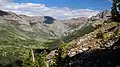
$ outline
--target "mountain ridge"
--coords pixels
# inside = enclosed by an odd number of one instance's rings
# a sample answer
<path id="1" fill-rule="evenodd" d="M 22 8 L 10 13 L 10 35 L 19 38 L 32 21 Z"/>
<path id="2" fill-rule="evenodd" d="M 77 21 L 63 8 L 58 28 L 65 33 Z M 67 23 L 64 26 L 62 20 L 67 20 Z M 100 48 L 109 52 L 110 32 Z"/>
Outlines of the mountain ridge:
<path id="1" fill-rule="evenodd" d="M 59 36 L 63 35 L 67 35 L 63 33 L 66 33 L 70 30 L 68 25 L 66 25 L 63 21 L 55 20 L 54 18 L 46 16 L 42 17 L 38 16 L 39 17 L 31 17 L 24 15 L 18 15 L 14 13 L 10 12 L 1 11 L 1 15 L 0 16 L 1 18 L 0 19 L 3 21 L 1 23 L 5 21 L 6 21 L 10 22 L 8 21 L 17 22 L 15 24 L 19 25 L 21 30 L 25 31 L 29 31 L 32 32 L 33 30 L 32 26 L 33 27 L 38 27 L 36 28 L 40 30 L 41 29 L 43 29 L 44 32 L 50 34 L 47 32 L 50 32 L 51 35 L 56 36 L 56 35 Z M 66 21 L 70 23 L 71 22 L 72 24 L 73 21 Z M 63 31 L 58 31 L 61 29 Z M 50 30 L 53 31 L 53 32 L 48 31 Z M 80 20 L 77 20 L 78 23 Z M 56 34 L 53 33 L 54 31 Z M 33 29 L 37 30 L 35 28 Z M 59 33 L 61 33 L 60 35 Z M 60 26 L 62 27 L 59 27 Z M 44 30 L 45 29 L 47 30 Z M 59 34 L 59 35 L 57 35 L 58 34 Z"/>

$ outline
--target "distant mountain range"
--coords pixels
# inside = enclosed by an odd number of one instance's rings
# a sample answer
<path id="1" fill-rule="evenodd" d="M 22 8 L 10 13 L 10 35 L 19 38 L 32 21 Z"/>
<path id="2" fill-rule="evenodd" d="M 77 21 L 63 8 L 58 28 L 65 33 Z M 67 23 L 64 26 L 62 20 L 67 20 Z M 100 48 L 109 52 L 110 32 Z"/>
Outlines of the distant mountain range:
<path id="1" fill-rule="evenodd" d="M 83 17 L 75 19 L 65 20 L 57 20 L 51 17 L 47 16 L 34 16 L 32 17 L 24 15 L 18 15 L 12 12 L 7 12 L 0 10 L 0 29 L 3 29 L 3 27 L 5 28 L 9 27 L 14 29 L 15 30 L 11 30 L 11 31 L 7 29 L 6 30 L 14 34 L 17 33 L 24 38 L 32 39 L 31 38 L 38 40 L 45 39 L 54 39 L 58 38 L 62 36 L 66 36 L 70 34 L 71 33 L 76 29 L 79 29 L 87 23 L 88 19 L 88 18 Z"/>
<path id="2" fill-rule="evenodd" d="M 54 40 L 58 39 L 62 37 L 66 37 L 70 35 L 72 35 L 72 37 L 76 35 L 78 35 L 73 33 L 79 32 L 83 33 L 79 30 L 84 30 L 84 28 L 90 24 L 92 24 L 93 27 L 95 25 L 101 23 L 108 19 L 111 14 L 109 10 L 108 12 L 107 10 L 98 14 L 97 15 L 90 18 L 81 17 L 79 18 L 75 18 L 68 20 L 57 20 L 51 17 L 47 16 L 31 16 L 33 17 L 24 15 L 18 15 L 12 12 L 7 12 L 0 10 L 0 40 L 4 39 L 8 39 L 11 37 L 9 36 L 16 37 L 22 40 L 32 39 L 42 42 L 40 43 L 44 43 L 50 40 Z"/>

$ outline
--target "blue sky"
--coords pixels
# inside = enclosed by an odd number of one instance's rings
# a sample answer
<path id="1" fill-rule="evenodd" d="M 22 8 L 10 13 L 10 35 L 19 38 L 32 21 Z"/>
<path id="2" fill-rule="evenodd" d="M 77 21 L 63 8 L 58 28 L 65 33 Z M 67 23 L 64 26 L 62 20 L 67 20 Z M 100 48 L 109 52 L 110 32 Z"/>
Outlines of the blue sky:
<path id="1" fill-rule="evenodd" d="M 50 16 L 56 19 L 68 19 L 82 17 L 88 17 L 88 18 L 97 14 L 100 12 L 103 12 L 101 11 L 108 9 L 106 10 L 110 10 L 111 8 L 111 4 L 110 0 L 0 0 L 0 9 L 7 11 L 11 11 L 18 14 L 24 14 L 30 16 Z"/>
<path id="2" fill-rule="evenodd" d="M 112 8 L 111 7 L 111 2 L 110 2 L 106 0 L 13 0 L 13 2 L 22 3 L 27 3 L 28 2 L 33 3 L 37 3 L 44 4 L 49 7 L 55 7 L 53 6 L 58 7 L 68 7 L 72 9 L 87 9 L 98 10 L 102 10 L 100 11 L 104 10 Z"/>

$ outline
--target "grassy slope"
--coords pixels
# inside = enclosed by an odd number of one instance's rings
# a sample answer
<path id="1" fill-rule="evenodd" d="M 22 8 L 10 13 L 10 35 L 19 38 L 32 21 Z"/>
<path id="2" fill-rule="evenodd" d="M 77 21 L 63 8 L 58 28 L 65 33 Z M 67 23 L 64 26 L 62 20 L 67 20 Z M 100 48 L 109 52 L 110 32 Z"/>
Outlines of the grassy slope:
<path id="1" fill-rule="evenodd" d="M 19 57 L 17 56 L 22 56 L 24 53 L 29 51 L 29 48 L 33 48 L 37 49 L 40 48 L 38 49 L 43 49 L 47 47 L 50 49 L 53 49 L 58 47 L 62 42 L 63 40 L 66 43 L 68 43 L 73 40 L 77 37 L 83 36 L 84 35 L 92 31 L 92 27 L 90 23 L 90 25 L 85 24 L 87 25 L 85 26 L 81 29 L 76 31 L 72 34 L 68 36 L 64 37 L 60 38 L 62 39 L 52 40 L 44 39 L 43 37 L 39 38 L 41 36 L 38 36 L 38 39 L 36 39 L 32 38 L 35 40 L 32 40 L 30 36 L 32 36 L 27 33 L 29 32 L 24 32 L 20 30 L 15 25 L 9 24 L 0 24 L 0 55 L 2 58 L 0 62 L 0 64 L 2 60 L 3 62 L 3 60 L 8 63 L 8 60 L 9 62 L 11 58 L 16 59 Z"/>
<path id="2" fill-rule="evenodd" d="M 36 40 L 31 38 L 27 35 L 25 34 L 27 33 L 22 32 L 13 25 L 5 24 L 0 24 L 0 55 L 1 59 L 0 57 L 0 63 L 7 63 L 12 61 L 10 60 L 12 57 L 12 60 L 18 59 L 17 58 L 22 56 L 25 52 L 28 52 L 30 48 L 37 49 L 38 48 L 43 49 L 47 47 L 47 45 L 44 45 L 44 42 L 49 41 L 47 39 L 45 40 L 44 41 L 42 37 L 41 40 Z"/>

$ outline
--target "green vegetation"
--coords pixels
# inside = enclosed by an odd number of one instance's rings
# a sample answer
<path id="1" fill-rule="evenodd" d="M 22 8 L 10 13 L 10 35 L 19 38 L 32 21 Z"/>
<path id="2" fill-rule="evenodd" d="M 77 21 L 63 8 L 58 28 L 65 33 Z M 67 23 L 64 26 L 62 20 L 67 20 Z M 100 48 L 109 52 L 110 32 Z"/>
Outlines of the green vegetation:
<path id="1" fill-rule="evenodd" d="M 98 38 L 102 39 L 103 37 L 103 33 L 100 29 L 96 35 L 96 38 Z"/>
<path id="2" fill-rule="evenodd" d="M 69 46 L 66 44 L 61 44 L 63 45 L 59 45 L 61 46 L 59 47 L 57 52 L 56 53 L 56 54 L 53 59 L 53 63 L 50 64 L 50 67 L 63 67 L 67 66 L 70 58 L 68 58 L 70 57 L 66 55 L 66 48 Z"/>
<path id="3" fill-rule="evenodd" d="M 50 67 L 63 67 L 68 65 L 70 59 L 69 56 L 66 55 L 67 49 L 67 47 L 70 45 L 67 43 L 71 42 L 71 41 L 83 36 L 86 34 L 88 34 L 97 29 L 99 29 L 98 33 L 96 34 L 96 38 L 97 38 L 108 41 L 110 39 L 111 39 L 116 36 L 120 36 L 120 31 L 119 29 L 110 31 L 107 30 L 111 28 L 117 27 L 118 23 L 114 22 L 109 22 L 105 21 L 106 24 L 100 24 L 95 27 L 92 26 L 92 23 L 88 23 L 79 30 L 74 31 L 73 33 L 65 37 L 62 37 L 59 39 L 52 40 L 46 39 L 49 34 L 47 34 L 43 33 L 42 35 L 47 36 L 43 38 L 39 38 L 40 35 L 37 33 L 36 33 L 37 35 L 33 34 L 35 33 L 30 33 L 22 31 L 18 28 L 13 25 L 7 24 L 0 24 L 0 57 L 0 67 L 33 67 L 47 67 L 46 60 L 46 53 L 44 52 L 38 53 L 40 54 L 35 54 L 34 51 L 36 49 L 51 49 L 49 50 L 56 49 L 57 47 L 57 51 L 53 59 L 52 63 L 50 63 Z M 111 10 L 112 15 L 112 19 L 115 21 L 117 21 L 119 17 L 120 16 L 118 11 L 117 8 L 120 8 L 119 4 L 118 6 L 119 1 L 114 1 L 113 3 L 112 12 Z M 16 63 L 17 59 L 18 60 L 22 63 L 16 64 Z M 75 28 L 79 26 L 80 25 L 76 25 L 72 28 Z M 41 30 L 40 32 L 45 32 Z M 36 39 L 33 37 L 37 37 Z M 30 35 L 25 35 L 28 34 Z M 42 37 L 44 36 L 40 36 Z"/>
<path id="4" fill-rule="evenodd" d="M 46 58 L 46 54 L 45 53 L 41 53 L 36 59 L 38 61 L 39 67 L 47 67 L 45 60 Z"/>
<path id="5" fill-rule="evenodd" d="M 58 39 L 44 43 L 48 45 L 48 49 L 52 50 L 53 49 L 60 47 L 58 46 L 64 43 L 69 43 L 73 40 L 79 38 L 77 37 L 81 37 L 85 35 L 85 34 L 89 34 L 91 32 L 95 30 L 93 26 L 92 27 L 92 23 L 88 24 L 87 22 L 85 26 L 84 26 L 80 29 L 75 31 L 71 34 L 67 35 L 69 36 L 62 37 Z"/>
<path id="6" fill-rule="evenodd" d="M 7 67 L 5 66 L 10 67 L 17 67 L 22 65 L 24 67 L 41 67 L 37 65 L 39 65 L 38 61 L 33 63 L 33 57 L 35 56 L 33 52 L 35 51 L 32 49 L 42 49 L 47 48 L 47 44 L 46 46 L 42 41 L 38 40 L 37 40 L 33 38 L 28 37 L 26 34 L 21 31 L 21 32 L 15 27 L 11 25 L 7 24 L 1 24 L 0 27 L 0 34 L 1 32 L 0 37 L 0 61 L 1 67 Z M 15 65 L 17 60 L 24 62 L 22 63 L 17 64 L 17 66 Z M 41 57 L 40 55 L 39 57 Z M 21 59 L 22 57 L 22 61 Z"/>
<path id="7" fill-rule="evenodd" d="M 99 30 L 97 34 L 96 33 L 96 38 L 99 38 L 103 40 L 107 40 L 113 37 L 114 33 L 110 32 L 108 32 L 106 33 L 100 30 Z"/>
<path id="8" fill-rule="evenodd" d="M 120 36 L 120 29 L 118 29 L 114 32 L 116 36 Z"/>
<path id="9" fill-rule="evenodd" d="M 26 54 L 28 53 L 26 53 L 23 57 L 22 62 L 22 67 L 38 67 L 36 62 L 34 62 L 32 61 L 32 57 L 31 53 Z"/>
<path id="10" fill-rule="evenodd" d="M 114 18 L 114 19 L 118 17 L 119 16 L 119 12 L 117 10 L 117 6 L 116 2 L 113 2 L 113 5 L 111 13 L 112 13 L 112 18 Z"/>
<path id="11" fill-rule="evenodd" d="M 119 15 L 120 7 L 120 1 L 118 0 L 113 0 L 112 8 L 111 13 L 112 15 L 112 19 L 115 21 L 119 21 L 119 19 L 120 13 Z M 119 9 L 119 10 L 118 11 L 118 9 Z"/>
<path id="12" fill-rule="evenodd" d="M 73 33 L 65 37 L 62 37 L 62 40 L 66 43 L 68 43 L 73 40 L 79 37 L 85 36 L 84 35 L 89 33 L 93 31 L 94 31 L 94 27 L 92 26 L 92 22 L 91 24 L 87 24 L 84 26 L 79 30 L 74 31 Z"/>
<path id="13" fill-rule="evenodd" d="M 32 57 L 31 53 L 25 53 L 25 55 L 21 58 L 23 58 L 22 61 L 22 67 L 47 67 L 46 62 L 45 64 L 45 60 L 46 54 L 44 53 L 39 54 L 41 55 L 36 55 L 35 61 L 33 63 L 32 58 Z"/>

